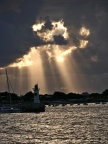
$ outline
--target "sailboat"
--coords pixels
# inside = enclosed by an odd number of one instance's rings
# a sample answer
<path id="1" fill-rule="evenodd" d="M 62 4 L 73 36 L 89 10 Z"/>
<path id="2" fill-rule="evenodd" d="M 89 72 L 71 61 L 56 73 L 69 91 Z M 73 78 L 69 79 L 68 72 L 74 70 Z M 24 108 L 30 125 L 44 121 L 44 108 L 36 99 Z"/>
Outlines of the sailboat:
<path id="1" fill-rule="evenodd" d="M 12 106 L 11 96 L 10 91 L 9 78 L 7 73 L 7 69 L 5 69 L 7 82 L 8 90 L 8 94 L 10 95 L 8 95 L 10 100 L 10 104 L 7 106 L 4 105 L 0 107 L 0 113 L 15 113 L 20 112 L 20 109 L 18 108 L 14 108 L 16 107 Z"/>

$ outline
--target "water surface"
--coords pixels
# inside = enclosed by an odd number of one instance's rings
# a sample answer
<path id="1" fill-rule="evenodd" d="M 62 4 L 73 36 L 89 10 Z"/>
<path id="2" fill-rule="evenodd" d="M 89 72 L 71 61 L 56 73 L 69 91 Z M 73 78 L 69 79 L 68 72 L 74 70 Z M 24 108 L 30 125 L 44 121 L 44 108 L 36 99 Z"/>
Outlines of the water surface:
<path id="1" fill-rule="evenodd" d="M 46 107 L 46 112 L 37 114 L 33 113 L 26 113 L 4 114 L 0 114 L 0 144 L 21 144 L 27 144 L 25 143 L 32 144 L 108 144 L 108 104 L 94 104 L 84 105 L 80 104 L 82 105 L 64 106 L 50 107 Z"/>

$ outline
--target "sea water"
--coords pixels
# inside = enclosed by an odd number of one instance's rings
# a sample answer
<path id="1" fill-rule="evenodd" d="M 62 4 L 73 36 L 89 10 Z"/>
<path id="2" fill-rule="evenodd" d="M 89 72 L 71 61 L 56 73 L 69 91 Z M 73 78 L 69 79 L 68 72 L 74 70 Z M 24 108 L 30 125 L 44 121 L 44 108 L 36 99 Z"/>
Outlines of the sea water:
<path id="1" fill-rule="evenodd" d="M 50 106 L 51 107 L 46 107 L 46 112 L 35 114 L 37 113 L 24 113 L 4 114 L 0 114 L 0 144 L 53 144 L 108 144 L 108 103 L 106 104 L 100 104 L 76 105 L 76 104 L 72 106 L 68 105 L 64 106 L 58 106 L 54 107 Z"/>

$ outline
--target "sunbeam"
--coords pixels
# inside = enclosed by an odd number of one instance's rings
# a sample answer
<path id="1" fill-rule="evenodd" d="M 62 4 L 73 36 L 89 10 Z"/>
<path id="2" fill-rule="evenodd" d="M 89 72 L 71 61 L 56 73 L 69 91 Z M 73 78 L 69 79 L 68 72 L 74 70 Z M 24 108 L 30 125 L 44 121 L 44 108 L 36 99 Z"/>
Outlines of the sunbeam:
<path id="1" fill-rule="evenodd" d="M 17 59 L 14 63 L 12 63 L 8 66 L 10 69 L 15 68 L 19 71 L 19 83 L 17 83 L 19 88 L 18 91 L 22 91 L 21 89 L 25 87 L 25 89 L 31 88 L 29 89 L 31 90 L 35 83 L 39 84 L 41 88 L 41 93 L 45 93 L 53 91 L 58 89 L 66 92 L 71 91 L 72 88 L 76 88 L 73 84 L 73 80 L 75 84 L 76 83 L 78 82 L 76 74 L 79 70 L 77 66 L 78 64 L 74 62 L 74 58 L 72 61 L 72 55 L 73 51 L 75 51 L 79 48 L 82 49 L 87 47 L 89 40 L 88 42 L 87 38 L 90 34 L 90 30 L 85 27 L 81 27 L 79 31 L 79 33 L 82 37 L 83 38 L 79 38 L 79 46 L 77 47 L 75 44 L 69 43 L 69 34 L 68 29 L 65 25 L 64 27 L 64 22 L 65 21 L 61 20 L 57 22 L 52 20 L 47 19 L 46 21 L 37 21 L 37 23 L 32 26 L 33 31 L 35 35 L 39 36 L 44 42 L 46 44 L 44 44 L 40 46 L 31 47 L 29 51 L 21 57 Z M 24 81 L 26 81 L 26 86 L 24 86 Z M 51 79 L 52 83 L 50 85 L 50 81 Z M 82 39 L 86 37 L 86 40 Z M 14 80 L 18 80 L 15 77 Z M 22 78 L 23 75 L 23 80 Z"/>

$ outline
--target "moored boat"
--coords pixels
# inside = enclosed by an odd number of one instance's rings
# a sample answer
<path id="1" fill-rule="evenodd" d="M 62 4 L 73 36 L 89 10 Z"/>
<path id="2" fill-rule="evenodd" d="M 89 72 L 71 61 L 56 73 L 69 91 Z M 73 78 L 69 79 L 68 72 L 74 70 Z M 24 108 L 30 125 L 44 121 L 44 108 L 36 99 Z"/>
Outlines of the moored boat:
<path id="1" fill-rule="evenodd" d="M 0 113 L 15 113 L 20 112 L 20 109 L 8 106 L 9 107 L 3 106 L 1 107 L 0 108 Z"/>
<path id="2" fill-rule="evenodd" d="M 20 108 L 16 108 L 13 106 L 12 105 L 11 97 L 10 92 L 10 88 L 9 81 L 10 83 L 9 78 L 7 73 L 7 69 L 5 69 L 7 82 L 8 92 L 8 97 L 9 95 L 10 102 L 8 106 L 4 105 L 6 106 L 2 105 L 4 106 L 0 106 L 0 113 L 15 113 L 20 112 Z"/>

